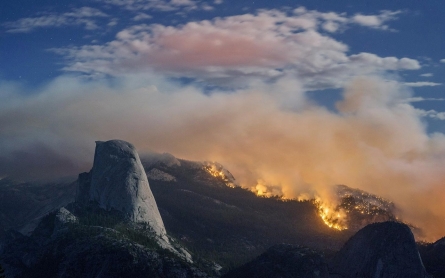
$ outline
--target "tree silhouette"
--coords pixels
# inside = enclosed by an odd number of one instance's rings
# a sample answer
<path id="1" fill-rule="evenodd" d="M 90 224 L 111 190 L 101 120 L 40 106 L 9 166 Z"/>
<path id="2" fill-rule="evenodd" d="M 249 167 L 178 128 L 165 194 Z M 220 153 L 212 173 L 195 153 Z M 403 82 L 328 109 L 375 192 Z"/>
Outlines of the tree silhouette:
<path id="1" fill-rule="evenodd" d="M 4 271 L 3 267 L 2 267 L 0 263 L 0 278 L 5 278 Z"/>

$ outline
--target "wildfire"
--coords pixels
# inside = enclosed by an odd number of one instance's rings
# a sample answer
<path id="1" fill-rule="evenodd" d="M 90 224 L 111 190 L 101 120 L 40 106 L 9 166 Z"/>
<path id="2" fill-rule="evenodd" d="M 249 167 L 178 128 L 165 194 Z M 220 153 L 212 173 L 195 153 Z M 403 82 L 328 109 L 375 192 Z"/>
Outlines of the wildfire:
<path id="1" fill-rule="evenodd" d="M 267 184 L 264 180 L 260 179 L 258 179 L 256 185 L 251 187 L 250 190 L 258 196 L 261 197 L 270 198 L 272 197 L 276 199 L 280 199 L 284 201 L 289 200 L 291 199 L 285 198 L 285 197 L 282 190 L 282 187 L 278 185 L 273 185 Z"/>
<path id="2" fill-rule="evenodd" d="M 345 214 L 341 210 L 337 210 L 331 209 L 319 201 L 315 202 L 318 208 L 318 211 L 319 215 L 325 224 L 329 227 L 340 231 L 348 229 L 348 227 L 343 223 L 344 221 Z"/>
<path id="3" fill-rule="evenodd" d="M 325 202 L 321 201 L 321 199 L 316 199 L 314 203 L 317 205 L 320 216 L 325 224 L 330 227 L 339 230 L 344 230 L 348 228 L 354 230 L 358 230 L 366 224 L 391 220 L 396 220 L 397 218 L 394 213 L 395 207 L 394 203 L 380 197 L 358 189 L 350 188 L 344 185 L 337 185 L 337 195 L 339 199 L 339 204 L 335 206 L 330 206 Z"/>
<path id="4" fill-rule="evenodd" d="M 221 165 L 217 163 L 211 162 L 205 162 L 203 168 L 206 171 L 211 175 L 223 181 L 228 187 L 235 188 L 237 185 L 235 180 L 231 173 L 227 170 Z"/>
<path id="5" fill-rule="evenodd" d="M 270 197 L 271 195 L 271 194 L 266 186 L 260 181 L 259 181 L 257 185 L 253 188 L 250 190 L 253 192 L 258 196 L 261 197 Z"/>

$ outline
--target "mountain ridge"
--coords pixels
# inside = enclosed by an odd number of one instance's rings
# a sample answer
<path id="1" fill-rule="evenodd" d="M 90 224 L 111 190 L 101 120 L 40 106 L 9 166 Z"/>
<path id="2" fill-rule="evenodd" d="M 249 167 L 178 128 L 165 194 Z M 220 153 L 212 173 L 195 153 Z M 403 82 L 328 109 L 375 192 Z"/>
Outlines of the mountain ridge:
<path id="1" fill-rule="evenodd" d="M 156 203 L 170 242 L 179 253 L 164 248 L 149 225 L 145 226 L 129 217 L 125 217 L 125 210 L 119 210 L 105 205 L 100 206 L 97 199 L 90 199 L 88 186 L 81 186 L 91 182 L 91 174 L 85 173 L 79 175 L 77 202 L 46 216 L 39 227 L 29 237 L 9 232 L 0 247 L 0 253 L 11 252 L 27 264 L 26 271 L 34 270 L 37 265 L 42 264 L 44 255 L 38 249 L 42 249 L 56 257 L 64 255 L 53 250 L 64 250 L 72 255 L 73 260 L 81 259 L 82 253 L 71 245 L 73 249 L 63 249 L 69 239 L 81 247 L 90 235 L 98 241 L 90 251 L 105 260 L 116 260 L 105 256 L 103 252 L 110 245 L 122 246 L 121 252 L 132 250 L 128 256 L 137 259 L 132 255 L 149 253 L 159 257 L 161 261 L 147 261 L 154 269 L 159 266 L 165 255 L 180 265 L 178 269 L 182 269 L 191 277 L 219 276 L 253 259 L 277 244 L 303 245 L 310 250 L 327 254 L 333 254 L 340 250 L 349 237 L 355 233 L 351 230 L 337 231 L 326 226 L 320 218 L 317 206 L 312 202 L 259 197 L 254 193 L 241 187 L 228 185 L 236 182 L 235 178 L 219 164 L 211 162 L 196 162 L 179 159 L 169 154 L 161 154 L 147 158 L 142 154 L 140 160 Z M 29 245 L 34 256 L 28 257 L 23 253 L 13 253 L 15 245 L 25 250 Z M 186 249 L 193 257 L 193 263 L 180 254 Z M 11 261 L 0 260 L 1 264 L 11 268 Z M 433 267 L 438 264 L 432 260 Z M 141 271 L 147 271 L 134 266 Z"/>

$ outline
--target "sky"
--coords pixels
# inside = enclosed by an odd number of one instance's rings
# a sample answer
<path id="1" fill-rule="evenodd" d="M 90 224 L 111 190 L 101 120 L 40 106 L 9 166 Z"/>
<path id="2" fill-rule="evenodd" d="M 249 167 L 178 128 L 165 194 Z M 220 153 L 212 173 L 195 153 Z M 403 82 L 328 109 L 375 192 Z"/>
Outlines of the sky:
<path id="1" fill-rule="evenodd" d="M 17 0 L 0 2 L 0 177 L 8 176 L 25 180 L 69 176 L 91 169 L 95 140 L 123 139 L 133 143 L 140 151 L 168 152 L 185 159 L 218 161 L 231 171 L 244 187 L 290 198 L 320 198 L 334 204 L 333 185 L 343 184 L 379 195 L 395 202 L 403 219 L 423 229 L 425 239 L 435 239 L 445 235 L 445 119 L 444 73 L 445 69 L 444 3 L 440 1 L 338 1 L 316 0 L 307 1 L 163 0 L 39 0 Z"/>

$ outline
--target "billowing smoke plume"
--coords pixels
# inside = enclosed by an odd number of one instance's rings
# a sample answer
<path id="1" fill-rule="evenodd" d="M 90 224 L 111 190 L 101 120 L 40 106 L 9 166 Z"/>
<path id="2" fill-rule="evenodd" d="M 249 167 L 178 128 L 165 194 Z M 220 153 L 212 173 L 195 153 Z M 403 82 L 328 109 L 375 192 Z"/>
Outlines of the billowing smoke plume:
<path id="1" fill-rule="evenodd" d="M 406 100 L 411 96 L 409 91 L 398 83 L 377 78 L 357 78 L 345 88 L 343 98 L 337 105 L 337 113 L 306 100 L 305 94 L 296 81 L 284 78 L 273 84 L 253 83 L 246 89 L 233 92 L 219 92 L 205 93 L 199 88 L 191 86 L 182 87 L 158 76 L 148 75 L 125 78 L 113 85 L 99 82 L 81 82 L 69 77 L 61 77 L 32 95 L 24 95 L 19 88 L 10 85 L 2 87 L 0 99 L 0 176 L 12 176 L 24 178 L 44 178 L 73 174 L 90 169 L 95 140 L 122 139 L 132 142 L 140 151 L 149 150 L 172 153 L 177 157 L 194 160 L 211 160 L 220 162 L 229 169 L 243 186 L 264 191 L 271 190 L 290 198 L 318 196 L 329 201 L 331 188 L 338 183 L 365 190 L 393 201 L 400 207 L 403 218 L 424 229 L 428 239 L 435 239 L 445 235 L 445 192 L 443 188 L 445 180 L 445 136 L 441 134 L 428 135 L 418 113 Z"/>

